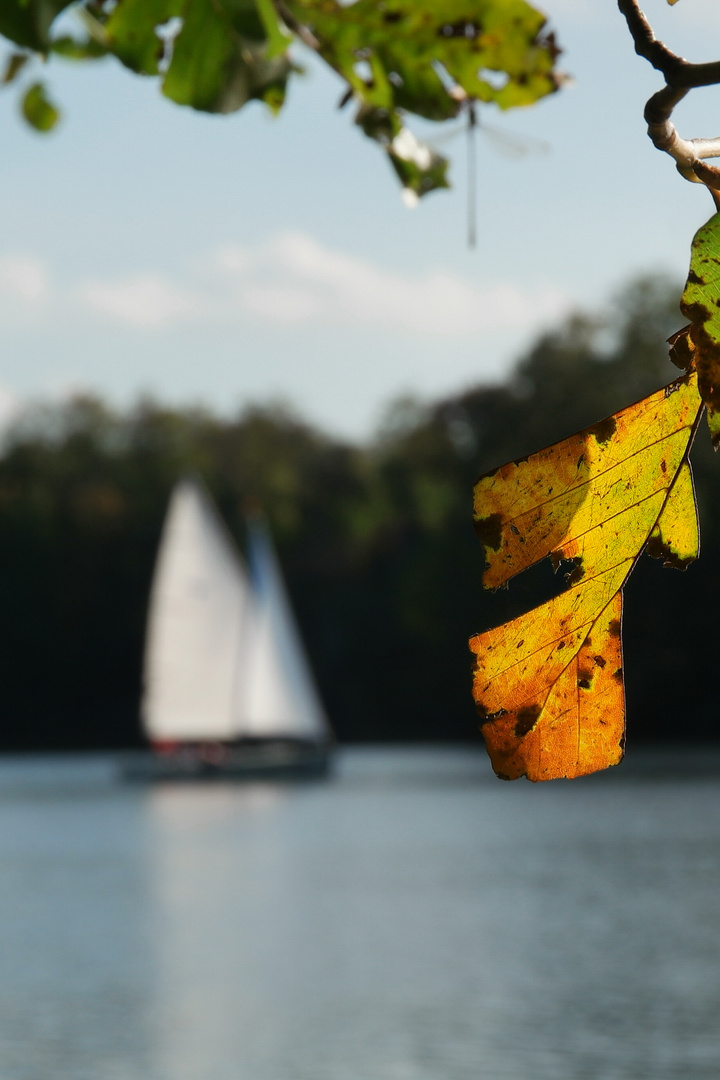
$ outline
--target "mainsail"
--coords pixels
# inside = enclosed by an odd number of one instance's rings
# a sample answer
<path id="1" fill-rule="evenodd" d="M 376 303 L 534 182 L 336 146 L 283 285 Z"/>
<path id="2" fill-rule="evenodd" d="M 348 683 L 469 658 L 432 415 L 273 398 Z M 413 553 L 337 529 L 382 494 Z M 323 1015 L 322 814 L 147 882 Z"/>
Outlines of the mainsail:
<path id="1" fill-rule="evenodd" d="M 250 546 L 255 581 L 251 582 L 232 541 L 207 494 L 195 481 L 181 480 L 173 492 L 163 532 L 151 594 L 145 664 L 145 688 L 142 710 L 145 731 L 152 742 L 234 741 L 244 738 L 293 738 L 322 742 L 331 735 L 305 657 L 267 531 L 259 522 L 250 525 Z"/>

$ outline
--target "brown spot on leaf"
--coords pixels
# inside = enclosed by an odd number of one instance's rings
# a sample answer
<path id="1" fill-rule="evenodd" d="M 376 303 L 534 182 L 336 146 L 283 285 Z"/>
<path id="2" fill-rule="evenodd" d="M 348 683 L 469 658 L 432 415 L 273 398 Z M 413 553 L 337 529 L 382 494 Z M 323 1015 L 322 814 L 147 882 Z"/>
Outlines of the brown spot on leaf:
<path id="1" fill-rule="evenodd" d="M 473 524 L 476 534 L 483 545 L 496 551 L 500 550 L 502 542 L 502 532 L 503 518 L 499 513 L 495 513 L 483 518 L 475 519 Z"/>
<path id="2" fill-rule="evenodd" d="M 573 560 L 574 565 L 571 571 L 566 575 L 566 579 L 569 585 L 574 585 L 584 577 L 585 571 L 582 557 L 577 557 Z"/>
<path id="3" fill-rule="evenodd" d="M 621 624 L 619 620 L 615 619 L 609 623 L 608 630 L 609 634 L 614 637 L 620 637 L 621 631 Z"/>
<path id="4" fill-rule="evenodd" d="M 585 689 L 590 689 L 591 685 L 590 679 L 585 678 L 581 678 L 583 679 L 578 679 L 578 687 Z"/>
<path id="5" fill-rule="evenodd" d="M 601 668 L 604 668 L 606 665 L 606 660 L 601 655 L 597 655 L 593 657 L 595 664 Z"/>
<path id="6" fill-rule="evenodd" d="M 516 721 L 514 729 L 514 734 L 518 739 L 526 735 L 533 729 L 542 710 L 540 705 L 535 704 L 533 705 L 524 707 L 519 710 L 516 717 Z"/>
<path id="7" fill-rule="evenodd" d="M 690 320 L 693 331 L 701 336 L 703 332 L 703 324 L 711 318 L 712 314 L 704 304 L 697 302 L 689 304 L 684 303 L 680 306 L 683 312 Z"/>
<path id="8" fill-rule="evenodd" d="M 666 546 L 663 542 L 661 535 L 657 533 L 650 536 L 646 545 L 646 553 L 653 558 L 664 558 L 666 554 Z"/>
<path id="9" fill-rule="evenodd" d="M 695 345 L 691 334 L 692 324 L 689 324 L 669 337 L 668 342 L 670 347 L 669 352 L 669 357 L 672 363 L 677 367 L 686 371 L 690 369 L 694 361 Z"/>
<path id="10" fill-rule="evenodd" d="M 610 416 L 589 429 L 589 433 L 594 436 L 598 444 L 604 444 L 614 437 L 617 430 L 617 423 L 614 416 Z"/>
<path id="11" fill-rule="evenodd" d="M 520 648 L 523 644 L 524 646 L 524 639 L 522 639 L 516 644 L 516 648 Z"/>
<path id="12" fill-rule="evenodd" d="M 486 723 L 496 719 L 506 714 L 506 709 L 501 709 L 491 712 L 486 707 L 483 702 L 479 701 L 476 704 L 476 709 L 480 722 L 481 727 Z"/>
<path id="13" fill-rule="evenodd" d="M 553 569 L 556 573 L 561 564 L 564 560 L 564 554 L 561 548 L 557 550 L 550 552 L 549 557 L 553 567 Z"/>
<path id="14" fill-rule="evenodd" d="M 562 641 L 557 645 L 557 651 L 561 651 L 560 650 L 565 648 L 566 646 L 566 642 Z"/>
<path id="15" fill-rule="evenodd" d="M 613 673 L 613 677 L 616 681 L 621 682 L 623 677 L 623 673 L 622 668 L 617 668 Z"/>
<path id="16" fill-rule="evenodd" d="M 668 543 L 666 543 L 660 533 L 655 533 L 648 538 L 645 550 L 650 557 L 663 560 L 663 566 L 678 569 L 682 571 L 686 570 L 691 563 L 695 561 L 695 557 L 683 558 L 676 553 Z"/>
<path id="17" fill-rule="evenodd" d="M 705 281 L 697 274 L 692 267 L 689 271 L 687 281 L 693 284 L 704 285 Z"/>

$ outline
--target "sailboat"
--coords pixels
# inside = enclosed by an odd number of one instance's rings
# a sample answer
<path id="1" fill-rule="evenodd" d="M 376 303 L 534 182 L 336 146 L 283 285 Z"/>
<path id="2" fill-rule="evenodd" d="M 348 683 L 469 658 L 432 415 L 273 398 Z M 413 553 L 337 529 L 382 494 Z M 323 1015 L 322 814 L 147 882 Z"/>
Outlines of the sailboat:
<path id="1" fill-rule="evenodd" d="M 182 479 L 173 490 L 162 534 L 150 596 L 141 712 L 144 731 L 154 751 L 149 772 L 158 777 L 232 776 L 237 778 L 294 777 L 320 775 L 328 769 L 333 737 L 309 668 L 266 525 L 257 515 L 248 522 L 249 573 L 206 490 L 193 479 Z"/>

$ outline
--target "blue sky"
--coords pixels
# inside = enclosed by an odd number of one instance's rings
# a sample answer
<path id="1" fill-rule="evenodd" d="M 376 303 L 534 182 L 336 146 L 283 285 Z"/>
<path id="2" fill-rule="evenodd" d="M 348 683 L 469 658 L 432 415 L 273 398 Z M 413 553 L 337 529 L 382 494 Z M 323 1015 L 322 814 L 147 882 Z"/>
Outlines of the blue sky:
<path id="1" fill-rule="evenodd" d="M 78 390 L 93 390 L 122 406 L 146 392 L 176 404 L 203 403 L 228 414 L 250 401 L 285 400 L 326 429 L 351 438 L 367 436 L 393 397 L 409 393 L 423 398 L 451 393 L 477 382 L 500 378 L 536 333 L 575 306 L 597 309 L 628 277 L 647 270 L 665 270 L 683 280 L 692 234 L 713 209 L 706 191 L 679 178 L 670 160 L 653 149 L 644 132 L 642 105 L 661 81 L 646 62 L 636 57 L 614 0 L 553 0 L 544 6 L 565 50 L 561 65 L 574 76 L 574 85 L 533 108 L 502 114 L 487 109 L 480 119 L 549 144 L 548 152 L 507 159 L 479 139 L 478 248 L 465 247 L 465 141 L 442 147 L 453 155 L 453 193 L 435 193 L 410 212 L 403 206 L 394 177 L 380 154 L 335 107 L 342 89 L 338 79 L 311 63 L 306 77 L 293 85 L 287 110 L 275 121 L 257 106 L 229 117 L 209 117 L 178 108 L 160 97 L 155 81 L 135 78 L 111 61 L 79 68 L 54 60 L 45 74 L 65 119 L 51 136 L 39 137 L 19 123 L 13 87 L 0 95 L 0 328 L 0 413 L 39 398 L 54 400 Z M 706 0 L 682 0 L 672 9 L 662 0 L 647 0 L 644 9 L 670 46 L 696 60 L 716 59 L 720 49 L 720 10 Z M 717 135 L 720 91 L 702 90 L 678 109 L 678 126 L 686 137 Z"/>

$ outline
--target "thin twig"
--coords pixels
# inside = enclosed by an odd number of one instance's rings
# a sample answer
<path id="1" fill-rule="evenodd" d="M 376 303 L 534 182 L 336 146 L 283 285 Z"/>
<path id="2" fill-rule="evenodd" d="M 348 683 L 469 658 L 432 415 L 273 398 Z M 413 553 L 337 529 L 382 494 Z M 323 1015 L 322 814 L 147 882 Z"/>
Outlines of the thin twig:
<path id="1" fill-rule="evenodd" d="M 665 78 L 666 86 L 650 98 L 645 107 L 645 118 L 648 124 L 648 134 L 655 147 L 668 153 L 675 161 L 679 172 L 688 180 L 705 184 L 713 191 L 720 190 L 720 169 L 705 164 L 704 159 L 720 157 L 720 138 L 684 140 L 678 133 L 670 118 L 675 107 L 691 89 L 720 83 L 720 62 L 694 64 L 674 53 L 656 38 L 652 29 L 636 0 L 618 0 L 618 7 L 625 18 L 634 42 L 636 53 L 649 61 Z"/>
<path id="2" fill-rule="evenodd" d="M 294 16 L 285 3 L 281 0 L 276 0 L 276 7 L 282 19 L 288 28 L 308 47 L 316 52 L 320 52 L 320 43 L 308 28 Z"/>

